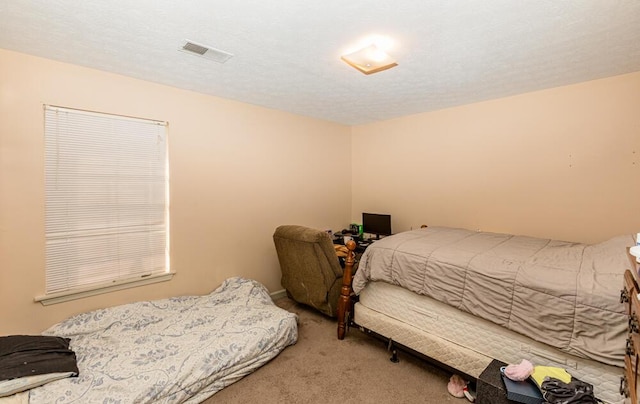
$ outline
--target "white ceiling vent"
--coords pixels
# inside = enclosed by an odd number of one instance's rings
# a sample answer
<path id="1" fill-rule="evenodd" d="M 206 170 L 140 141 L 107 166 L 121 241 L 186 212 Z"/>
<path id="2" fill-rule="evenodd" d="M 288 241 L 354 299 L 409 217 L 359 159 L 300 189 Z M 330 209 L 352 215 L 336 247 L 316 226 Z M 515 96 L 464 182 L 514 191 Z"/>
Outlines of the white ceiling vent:
<path id="1" fill-rule="evenodd" d="M 219 63 L 224 63 L 232 57 L 233 57 L 233 54 L 217 49 L 187 40 L 180 50 L 180 51 L 209 59 Z"/>

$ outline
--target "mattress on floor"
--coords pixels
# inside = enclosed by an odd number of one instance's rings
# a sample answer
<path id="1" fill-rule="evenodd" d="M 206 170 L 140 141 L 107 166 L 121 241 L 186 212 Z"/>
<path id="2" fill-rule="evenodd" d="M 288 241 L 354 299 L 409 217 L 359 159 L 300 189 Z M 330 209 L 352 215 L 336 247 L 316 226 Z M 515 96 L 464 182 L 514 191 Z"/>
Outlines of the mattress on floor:
<path id="1" fill-rule="evenodd" d="M 53 381 L 29 391 L 29 404 L 72 403 L 146 403 L 161 404 L 198 403 L 265 364 L 288 346 L 297 342 L 297 316 L 278 307 L 274 304 L 265 286 L 254 280 L 235 277 L 225 280 L 221 286 L 206 296 L 184 296 L 127 304 L 76 315 L 49 328 L 44 334 L 65 337 L 71 340 L 70 348 L 76 353 L 80 376 Z"/>
<path id="2" fill-rule="evenodd" d="M 494 358 L 507 363 L 518 363 L 524 358 L 535 364 L 562 367 L 575 377 L 593 384 L 597 397 L 611 403 L 623 402 L 622 397 L 619 393 L 620 378 L 623 374 L 622 368 L 604 364 L 588 359 L 576 357 L 464 312 L 425 296 L 418 295 L 400 287 L 381 282 L 370 282 L 360 295 L 360 299 L 355 308 L 355 323 L 378 333 L 460 371 L 477 378 L 484 369 Z"/>

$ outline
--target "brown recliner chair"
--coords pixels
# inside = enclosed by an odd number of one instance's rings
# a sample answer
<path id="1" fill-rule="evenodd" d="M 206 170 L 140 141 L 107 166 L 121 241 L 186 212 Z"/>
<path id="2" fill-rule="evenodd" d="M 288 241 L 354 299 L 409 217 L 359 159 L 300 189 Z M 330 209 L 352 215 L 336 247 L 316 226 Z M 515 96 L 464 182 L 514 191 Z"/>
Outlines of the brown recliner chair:
<path id="1" fill-rule="evenodd" d="M 340 264 L 331 239 L 328 233 L 324 231 L 296 225 L 283 225 L 276 229 L 273 237 L 282 273 L 281 284 L 286 290 L 289 297 L 296 301 L 310 306 L 331 317 L 335 317 L 342 283 L 343 270 Z"/>

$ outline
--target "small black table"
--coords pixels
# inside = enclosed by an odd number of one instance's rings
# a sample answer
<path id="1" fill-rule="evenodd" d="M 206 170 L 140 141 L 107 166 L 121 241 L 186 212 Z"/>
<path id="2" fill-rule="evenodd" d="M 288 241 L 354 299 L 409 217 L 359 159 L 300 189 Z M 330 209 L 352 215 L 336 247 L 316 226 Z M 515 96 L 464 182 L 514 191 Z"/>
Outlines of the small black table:
<path id="1" fill-rule="evenodd" d="M 344 241 L 344 237 L 347 236 L 351 237 L 356 244 L 355 253 L 361 255 L 371 243 L 370 241 L 366 241 L 362 239 L 357 235 L 339 233 L 335 233 L 333 240 L 333 244 L 340 245 L 345 245 Z"/>
<path id="2" fill-rule="evenodd" d="M 501 377 L 500 368 L 507 365 L 499 360 L 493 360 L 483 371 L 477 380 L 476 389 L 477 396 L 476 401 L 477 404 L 519 404 L 511 400 L 508 400 L 503 382 Z"/>

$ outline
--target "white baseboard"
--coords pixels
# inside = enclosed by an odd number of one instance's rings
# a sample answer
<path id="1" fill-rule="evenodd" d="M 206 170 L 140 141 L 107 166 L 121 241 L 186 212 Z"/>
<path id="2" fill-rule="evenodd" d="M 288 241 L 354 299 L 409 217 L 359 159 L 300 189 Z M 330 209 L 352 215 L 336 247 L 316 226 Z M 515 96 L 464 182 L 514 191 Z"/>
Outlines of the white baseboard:
<path id="1" fill-rule="evenodd" d="M 286 294 L 286 290 L 284 289 L 283 289 L 270 293 L 270 295 L 273 301 L 275 301 L 283 298 L 287 296 Z"/>

